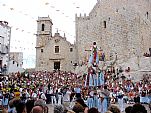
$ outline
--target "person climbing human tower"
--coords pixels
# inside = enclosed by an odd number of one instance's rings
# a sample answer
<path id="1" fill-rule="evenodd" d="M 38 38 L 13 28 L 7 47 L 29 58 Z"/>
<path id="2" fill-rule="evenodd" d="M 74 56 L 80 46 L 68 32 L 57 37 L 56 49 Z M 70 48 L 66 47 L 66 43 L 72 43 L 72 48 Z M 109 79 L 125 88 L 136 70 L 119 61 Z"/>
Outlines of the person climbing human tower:
<path id="1" fill-rule="evenodd" d="M 96 42 L 93 42 L 93 47 L 91 49 L 92 52 L 90 56 L 89 63 L 91 63 L 95 68 L 96 66 L 99 62 L 98 51 L 97 53 L 98 49 L 96 45 Z"/>

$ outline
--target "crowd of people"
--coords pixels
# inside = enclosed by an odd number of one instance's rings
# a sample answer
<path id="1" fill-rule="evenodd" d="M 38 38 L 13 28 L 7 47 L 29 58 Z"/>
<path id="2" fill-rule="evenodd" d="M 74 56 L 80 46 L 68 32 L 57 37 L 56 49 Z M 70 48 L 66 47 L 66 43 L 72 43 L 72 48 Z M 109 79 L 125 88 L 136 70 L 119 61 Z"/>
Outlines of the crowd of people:
<path id="1" fill-rule="evenodd" d="M 127 77 L 123 77 L 122 73 L 118 69 L 116 70 L 113 68 L 106 71 L 102 72 L 104 79 L 104 84 L 93 85 L 89 86 L 89 84 L 85 85 L 86 81 L 86 75 L 80 76 L 71 72 L 59 71 L 50 72 L 46 71 L 39 71 L 28 73 L 23 74 L 17 73 L 6 76 L 0 78 L 0 102 L 1 108 L 6 108 L 8 113 L 34 113 L 34 108 L 40 106 L 44 106 L 46 112 L 48 112 L 48 108 L 46 104 L 54 105 L 54 110 L 59 109 L 58 107 L 62 108 L 62 104 L 64 106 L 63 109 L 64 112 L 71 111 L 71 110 L 77 113 L 83 112 L 86 113 L 90 112 L 92 109 L 96 109 L 100 113 L 105 113 L 111 106 L 109 105 L 115 104 L 119 105 L 120 111 L 124 111 L 125 109 L 124 103 L 141 103 L 141 104 L 145 103 L 149 104 L 151 100 L 151 92 L 150 75 L 144 77 L 141 81 L 134 83 L 130 75 Z M 58 111 L 54 113 L 59 113 Z"/>
<path id="2" fill-rule="evenodd" d="M 58 70 L 54 70 L 53 72 L 45 71 L 37 71 L 21 73 L 17 73 L 6 76 L 0 78 L 0 107 L 4 113 L 49 113 L 49 108 L 46 104 L 50 104 L 54 106 L 54 113 L 118 113 L 122 112 L 131 113 L 147 113 L 147 111 L 143 104 L 147 104 L 150 105 L 151 101 L 151 75 L 144 75 L 141 81 L 134 82 L 129 72 L 131 71 L 129 66 L 125 71 L 129 75 L 127 76 L 123 74 L 122 68 L 116 68 L 112 66 L 106 70 L 102 70 L 98 67 L 99 61 L 97 50 L 96 42 L 93 42 L 92 52 L 90 56 L 88 68 L 88 72 L 83 74 L 82 73 L 78 74 L 71 72 L 62 71 Z M 133 104 L 135 105 L 126 107 L 125 104 Z"/>

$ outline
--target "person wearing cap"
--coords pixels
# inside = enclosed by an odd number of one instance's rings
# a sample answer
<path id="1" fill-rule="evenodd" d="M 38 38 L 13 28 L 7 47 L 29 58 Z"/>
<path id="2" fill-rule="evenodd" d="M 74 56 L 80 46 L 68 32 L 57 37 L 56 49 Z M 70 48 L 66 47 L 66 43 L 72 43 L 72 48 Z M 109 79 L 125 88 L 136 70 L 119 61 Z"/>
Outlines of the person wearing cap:
<path id="1" fill-rule="evenodd" d="M 15 88 L 14 93 L 15 98 L 20 98 L 20 94 L 21 95 L 18 89 L 16 89 Z"/>

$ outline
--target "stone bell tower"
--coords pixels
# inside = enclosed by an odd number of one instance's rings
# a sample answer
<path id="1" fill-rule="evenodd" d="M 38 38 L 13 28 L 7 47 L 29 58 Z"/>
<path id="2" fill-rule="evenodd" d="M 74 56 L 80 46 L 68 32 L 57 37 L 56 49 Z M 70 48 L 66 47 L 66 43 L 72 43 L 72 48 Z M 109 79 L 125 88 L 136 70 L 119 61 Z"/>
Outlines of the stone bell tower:
<path id="1" fill-rule="evenodd" d="M 52 25 L 53 25 L 52 21 L 49 16 L 47 17 L 38 17 L 37 24 L 37 32 L 36 37 L 37 35 L 36 42 L 36 67 L 40 67 L 42 63 L 43 55 L 45 54 L 43 54 L 45 50 L 45 48 L 47 44 L 49 41 L 48 41 L 52 36 Z"/>
<path id="2" fill-rule="evenodd" d="M 44 47 L 46 44 L 49 38 L 52 37 L 52 25 L 53 25 L 52 21 L 49 16 L 47 17 L 38 17 L 37 24 L 37 35 L 36 33 L 37 36 L 36 47 Z"/>

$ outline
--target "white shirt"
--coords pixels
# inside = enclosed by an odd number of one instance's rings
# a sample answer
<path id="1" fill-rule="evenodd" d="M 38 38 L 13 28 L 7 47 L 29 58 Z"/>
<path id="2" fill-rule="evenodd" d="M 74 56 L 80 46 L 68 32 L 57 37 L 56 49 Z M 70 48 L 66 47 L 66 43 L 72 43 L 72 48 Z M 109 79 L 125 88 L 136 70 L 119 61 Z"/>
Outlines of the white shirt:
<path id="1" fill-rule="evenodd" d="M 91 91 L 90 94 L 90 96 L 94 96 L 94 91 Z"/>
<path id="2" fill-rule="evenodd" d="M 26 97 L 29 98 L 30 98 L 30 95 L 27 91 L 26 93 Z"/>
<path id="3" fill-rule="evenodd" d="M 70 101 L 70 96 L 71 92 L 68 90 L 64 96 L 63 99 L 65 101 Z"/>
<path id="4" fill-rule="evenodd" d="M 44 93 L 42 91 L 41 98 L 41 99 L 46 100 L 47 99 Z"/>
<path id="5" fill-rule="evenodd" d="M 81 89 L 79 88 L 75 88 L 75 92 L 78 93 L 82 92 L 81 91 Z"/>
<path id="6" fill-rule="evenodd" d="M 53 94 L 53 89 L 50 89 L 49 93 L 52 94 Z"/>
<path id="7" fill-rule="evenodd" d="M 33 98 L 37 98 L 37 94 L 35 93 L 33 93 L 32 96 Z"/>

